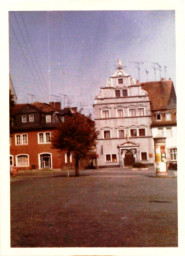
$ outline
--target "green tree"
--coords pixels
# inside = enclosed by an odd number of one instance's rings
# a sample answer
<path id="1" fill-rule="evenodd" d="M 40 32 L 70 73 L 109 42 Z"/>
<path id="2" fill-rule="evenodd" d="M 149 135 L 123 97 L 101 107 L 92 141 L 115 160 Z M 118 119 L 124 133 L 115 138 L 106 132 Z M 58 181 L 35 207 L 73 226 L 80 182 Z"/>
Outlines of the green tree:
<path id="1" fill-rule="evenodd" d="M 79 163 L 80 159 L 87 156 L 88 152 L 92 150 L 92 148 L 96 145 L 96 141 L 98 134 L 98 133 L 95 128 L 95 123 L 91 118 L 90 116 L 87 117 L 80 113 L 76 112 L 70 116 L 65 116 L 65 121 L 60 124 L 57 129 L 52 139 L 52 143 L 54 148 L 60 149 L 64 149 L 71 153 L 72 151 L 75 161 L 75 176 L 79 176 Z"/>

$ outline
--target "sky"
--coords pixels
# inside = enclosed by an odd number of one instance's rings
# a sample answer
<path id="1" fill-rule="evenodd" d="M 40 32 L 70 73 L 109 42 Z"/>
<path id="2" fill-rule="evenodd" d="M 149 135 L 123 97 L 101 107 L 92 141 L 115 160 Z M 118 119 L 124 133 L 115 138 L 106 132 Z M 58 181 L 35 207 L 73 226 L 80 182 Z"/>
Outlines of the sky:
<path id="1" fill-rule="evenodd" d="M 139 77 L 141 82 L 159 80 L 161 76 L 167 79 L 171 78 L 175 84 L 176 80 L 175 59 L 175 11 L 169 10 L 151 11 L 42 11 L 13 11 L 9 12 L 9 47 L 10 53 L 9 57 L 10 69 L 10 73 L 18 98 L 18 103 L 31 103 L 35 101 L 47 102 L 52 101 L 61 101 L 63 107 L 68 106 L 82 108 L 85 115 L 93 112 L 93 104 L 95 96 L 99 93 L 100 87 L 106 86 L 106 81 L 115 71 L 118 59 L 122 59 L 121 60 L 126 72 L 137 80 Z M 154 63 L 158 63 L 161 67 L 161 72 L 157 69 L 154 74 Z M 140 62 L 140 70 L 138 74 L 138 66 L 137 62 Z M 156 68 L 160 66 L 155 64 Z"/>

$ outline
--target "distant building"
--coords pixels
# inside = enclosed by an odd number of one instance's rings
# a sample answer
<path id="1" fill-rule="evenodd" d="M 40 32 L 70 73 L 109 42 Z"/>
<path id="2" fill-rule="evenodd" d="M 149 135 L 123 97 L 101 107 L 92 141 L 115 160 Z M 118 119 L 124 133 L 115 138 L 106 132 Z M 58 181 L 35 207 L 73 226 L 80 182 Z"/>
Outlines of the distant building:
<path id="1" fill-rule="evenodd" d="M 51 138 L 53 133 L 57 126 L 60 122 L 64 121 L 66 115 L 71 115 L 76 109 L 67 108 L 63 110 L 61 110 L 60 102 L 52 102 L 49 104 L 44 103 L 22 104 L 15 104 L 12 111 L 12 117 L 10 140 L 10 166 L 16 165 L 19 169 L 34 169 L 55 168 L 57 169 L 73 163 L 72 154 L 70 154 L 65 151 L 61 151 L 53 148 L 51 142 Z"/>
<path id="2" fill-rule="evenodd" d="M 152 123 L 151 114 L 150 101 L 148 97 L 148 93 L 140 86 L 139 82 L 136 83 L 134 79 L 124 71 L 121 61 L 119 59 L 118 62 L 116 72 L 109 78 L 105 87 L 101 87 L 99 94 L 95 97 L 94 112 L 94 117 L 97 129 L 100 133 L 97 142 L 98 167 L 113 166 L 131 166 L 135 162 L 139 161 L 148 165 L 152 165 L 154 161 L 153 145 L 152 132 L 150 127 Z"/>
<path id="3" fill-rule="evenodd" d="M 176 109 L 176 94 L 174 88 L 173 82 L 170 80 L 167 81 L 163 79 L 161 81 L 141 83 L 142 88 L 146 90 L 148 94 L 151 104 L 152 116 L 152 122 L 151 126 L 152 132 L 153 137 L 166 137 L 166 149 L 162 150 L 162 152 L 165 151 L 166 157 L 168 163 L 177 163 L 177 132 Z"/>

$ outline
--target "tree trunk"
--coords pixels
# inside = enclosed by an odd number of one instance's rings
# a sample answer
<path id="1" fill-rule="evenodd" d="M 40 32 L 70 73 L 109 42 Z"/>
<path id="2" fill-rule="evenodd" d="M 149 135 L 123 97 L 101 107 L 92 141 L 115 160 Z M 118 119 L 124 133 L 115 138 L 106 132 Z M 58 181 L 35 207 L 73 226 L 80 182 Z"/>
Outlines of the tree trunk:
<path id="1" fill-rule="evenodd" d="M 75 176 L 79 176 L 79 159 L 77 156 L 75 159 Z"/>

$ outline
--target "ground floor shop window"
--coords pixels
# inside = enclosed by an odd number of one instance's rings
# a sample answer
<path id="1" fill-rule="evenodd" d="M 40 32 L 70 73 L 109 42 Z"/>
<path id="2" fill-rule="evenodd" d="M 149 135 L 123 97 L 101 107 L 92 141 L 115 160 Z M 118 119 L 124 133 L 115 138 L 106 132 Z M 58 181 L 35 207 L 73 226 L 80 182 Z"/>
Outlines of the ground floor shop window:
<path id="1" fill-rule="evenodd" d="M 21 167 L 28 167 L 29 165 L 29 156 L 27 155 L 20 155 L 16 156 L 16 166 Z"/>
<path id="2" fill-rule="evenodd" d="M 106 154 L 106 162 L 117 162 L 117 155 L 115 154 Z"/>

